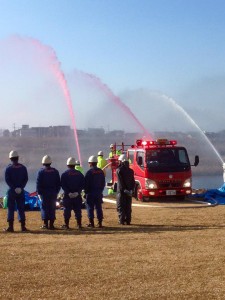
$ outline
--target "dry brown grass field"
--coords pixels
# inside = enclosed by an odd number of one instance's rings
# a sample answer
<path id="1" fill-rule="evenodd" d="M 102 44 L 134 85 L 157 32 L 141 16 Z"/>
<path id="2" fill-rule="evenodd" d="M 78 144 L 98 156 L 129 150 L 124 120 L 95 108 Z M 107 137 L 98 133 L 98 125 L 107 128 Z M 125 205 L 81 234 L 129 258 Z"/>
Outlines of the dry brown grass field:
<path id="1" fill-rule="evenodd" d="M 118 225 L 115 205 L 110 203 L 104 203 L 104 228 L 85 228 L 81 230 L 76 229 L 74 218 L 71 222 L 71 230 L 63 230 L 59 228 L 63 221 L 63 211 L 57 211 L 56 231 L 44 231 L 38 227 L 41 225 L 40 212 L 26 212 L 27 226 L 31 232 L 21 233 L 17 219 L 15 223 L 15 233 L 0 232 L 0 248 L 1 274 L 0 299 L 225 299 L 225 206 L 220 206 L 204 208 L 194 208 L 188 205 L 177 208 L 179 204 L 166 208 L 159 208 L 133 207 L 133 214 L 132 225 L 128 226 Z M 6 210 L 0 208 L 0 225 L 3 229 L 6 225 Z M 83 209 L 83 225 L 87 223 L 86 211 Z"/>

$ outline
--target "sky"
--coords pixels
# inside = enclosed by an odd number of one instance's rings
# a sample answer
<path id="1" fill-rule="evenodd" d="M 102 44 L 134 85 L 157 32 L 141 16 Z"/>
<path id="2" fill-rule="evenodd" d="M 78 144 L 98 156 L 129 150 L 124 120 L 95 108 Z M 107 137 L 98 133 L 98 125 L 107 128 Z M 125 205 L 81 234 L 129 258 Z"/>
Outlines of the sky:
<path id="1" fill-rule="evenodd" d="M 53 99 L 65 97 L 65 91 L 57 78 L 45 69 L 53 62 L 58 63 L 67 81 L 76 119 L 77 127 L 82 128 L 96 126 L 113 129 L 128 129 L 128 122 L 113 121 L 108 117 L 116 113 L 116 101 L 120 98 L 149 131 L 168 128 L 179 130 L 183 125 L 182 116 L 176 118 L 159 114 L 159 110 L 170 110 L 172 106 L 179 115 L 181 106 L 203 131 L 217 131 L 225 129 L 224 115 L 225 77 L 225 1 L 221 0 L 81 0 L 0 0 L 0 83 L 1 111 L 6 117 L 0 121 L 0 128 L 12 128 L 12 124 L 19 126 L 25 123 L 35 126 L 64 122 L 67 114 L 62 100 L 57 100 L 53 105 Z M 48 114 L 44 114 L 52 108 L 55 118 Z M 107 114 L 107 120 L 101 121 L 104 117 L 103 107 Z M 47 57 L 40 57 L 41 48 Z M 94 80 L 90 83 L 88 74 L 93 76 Z M 106 92 L 106 88 L 111 91 L 111 97 Z M 171 105 L 171 100 L 175 101 L 178 105 Z M 41 111 L 37 113 L 37 102 Z M 149 121 L 154 113 L 154 121 Z M 35 50 L 33 41 L 37 41 Z M 10 37 L 16 36 L 20 41 Z M 94 119 L 92 111 L 96 111 Z M 25 98 L 30 98 L 27 104 Z M 12 113 L 12 118 L 7 117 Z M 177 121 L 172 124 L 172 119 Z M 113 110 L 108 108 L 114 106 Z M 170 99 L 165 103 L 165 99 Z"/>

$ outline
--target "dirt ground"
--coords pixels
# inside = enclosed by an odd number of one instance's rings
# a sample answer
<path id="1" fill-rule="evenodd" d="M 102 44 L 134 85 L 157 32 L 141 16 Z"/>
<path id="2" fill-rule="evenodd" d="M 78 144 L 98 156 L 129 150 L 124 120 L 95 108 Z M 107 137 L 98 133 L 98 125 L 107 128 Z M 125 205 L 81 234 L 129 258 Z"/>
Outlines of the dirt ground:
<path id="1" fill-rule="evenodd" d="M 206 207 L 185 203 L 181 205 L 177 203 L 154 203 L 156 207 L 133 207 L 133 214 L 132 225 L 126 226 L 118 225 L 115 204 L 104 202 L 104 228 L 85 228 L 81 230 L 76 229 L 74 217 L 71 221 L 71 230 L 63 230 L 59 228 L 63 221 L 63 211 L 57 211 L 56 230 L 54 231 L 40 229 L 41 221 L 39 212 L 26 212 L 27 226 L 31 232 L 21 233 L 17 219 L 15 223 L 15 233 L 0 232 L 0 268 L 1 272 L 0 299 L 177 299 L 225 299 L 225 206 Z M 0 228 L 4 228 L 6 224 L 6 210 L 0 208 Z M 83 209 L 83 226 L 87 223 L 86 211 Z"/>

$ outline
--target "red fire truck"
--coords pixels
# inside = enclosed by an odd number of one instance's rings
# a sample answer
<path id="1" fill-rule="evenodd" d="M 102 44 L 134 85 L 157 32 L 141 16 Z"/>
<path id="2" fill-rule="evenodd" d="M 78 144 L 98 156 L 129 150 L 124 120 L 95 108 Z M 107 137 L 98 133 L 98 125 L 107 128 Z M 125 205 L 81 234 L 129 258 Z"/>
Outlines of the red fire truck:
<path id="1" fill-rule="evenodd" d="M 184 199 L 186 195 L 192 194 L 192 177 L 191 166 L 196 166 L 199 164 L 199 158 L 196 154 L 194 164 L 192 165 L 190 163 L 186 148 L 181 146 L 177 146 L 177 141 L 174 140 L 162 139 L 153 140 L 149 141 L 141 139 L 137 140 L 135 145 L 128 146 L 127 151 L 123 148 L 127 145 L 114 145 L 114 147 L 118 146 L 122 147 L 122 152 L 126 154 L 129 161 L 130 166 L 134 171 L 136 186 L 134 194 L 137 200 L 144 201 L 153 200 L 154 198 L 165 197 L 174 197 Z M 112 183 L 115 189 L 116 187 L 117 180 L 116 173 L 116 169 L 118 165 L 118 155 L 110 159 L 112 170 Z"/>

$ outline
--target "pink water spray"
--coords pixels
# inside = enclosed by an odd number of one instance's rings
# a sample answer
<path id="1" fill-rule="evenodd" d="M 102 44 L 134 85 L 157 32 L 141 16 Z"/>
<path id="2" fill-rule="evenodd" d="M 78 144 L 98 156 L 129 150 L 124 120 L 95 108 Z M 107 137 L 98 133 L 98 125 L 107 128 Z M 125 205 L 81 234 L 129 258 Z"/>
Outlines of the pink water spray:
<path id="1" fill-rule="evenodd" d="M 119 97 L 114 95 L 113 93 L 108 86 L 101 81 L 97 76 L 90 74 L 82 72 L 79 72 L 81 75 L 90 80 L 94 84 L 111 100 L 123 110 L 137 125 L 141 130 L 146 137 L 150 137 L 150 133 L 148 131 L 137 118 L 127 105 L 123 103 Z"/>
<path id="2" fill-rule="evenodd" d="M 47 46 L 43 44 L 39 41 L 35 39 L 31 38 L 27 38 L 28 42 L 30 42 L 36 47 L 48 55 L 48 63 L 53 73 L 61 87 L 68 107 L 72 123 L 73 131 L 76 144 L 78 157 L 80 162 L 82 163 L 79 144 L 76 126 L 75 117 L 72 102 L 71 97 L 65 77 L 65 76 L 61 69 L 60 63 L 54 50 L 49 46 Z"/>

